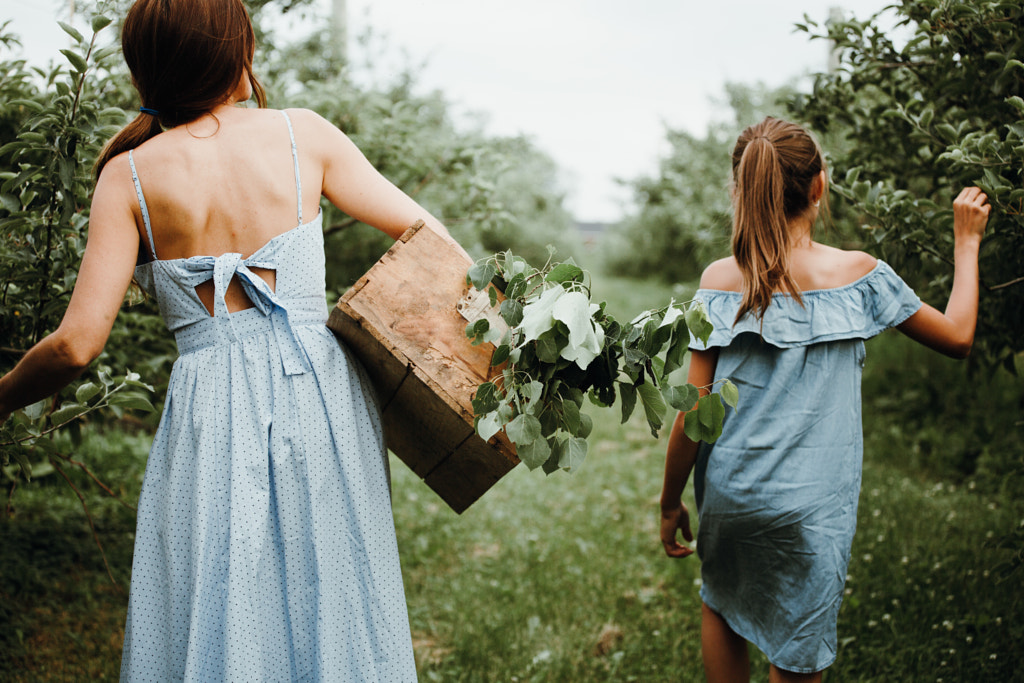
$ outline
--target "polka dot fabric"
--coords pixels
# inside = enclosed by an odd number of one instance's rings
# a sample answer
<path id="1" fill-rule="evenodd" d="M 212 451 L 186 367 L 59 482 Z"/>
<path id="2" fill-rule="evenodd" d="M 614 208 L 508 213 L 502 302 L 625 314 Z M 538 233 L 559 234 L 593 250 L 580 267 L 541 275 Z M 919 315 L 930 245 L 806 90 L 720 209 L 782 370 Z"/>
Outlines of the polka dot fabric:
<path id="1" fill-rule="evenodd" d="M 156 298 L 182 353 L 172 371 L 164 411 L 149 458 L 140 500 L 121 681 L 322 681 L 381 683 L 417 680 L 391 510 L 388 471 L 379 415 L 364 374 L 326 327 L 321 216 L 275 238 L 247 259 L 237 254 L 151 262 L 138 267 L 136 277 Z M 228 314 L 223 294 L 232 278 L 237 277 L 256 307 Z M 195 285 L 213 278 L 216 287 L 213 317 L 195 295 Z M 250 271 L 252 267 L 276 269 L 276 292 Z"/>

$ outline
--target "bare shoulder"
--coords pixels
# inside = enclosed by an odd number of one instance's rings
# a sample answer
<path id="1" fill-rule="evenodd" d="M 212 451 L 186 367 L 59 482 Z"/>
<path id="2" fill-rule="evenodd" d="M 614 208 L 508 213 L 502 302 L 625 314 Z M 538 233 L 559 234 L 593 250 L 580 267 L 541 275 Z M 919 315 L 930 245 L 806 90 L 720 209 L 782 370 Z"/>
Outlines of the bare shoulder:
<path id="1" fill-rule="evenodd" d="M 705 289 L 729 291 L 742 291 L 742 274 L 734 258 L 730 256 L 711 263 L 702 274 L 700 282 L 700 288 Z"/>
<path id="2" fill-rule="evenodd" d="M 878 262 L 876 258 L 865 252 L 861 251 L 847 251 L 837 250 L 843 255 L 841 261 L 842 269 L 847 277 L 845 279 L 850 282 L 857 280 L 871 272 L 876 266 Z"/>

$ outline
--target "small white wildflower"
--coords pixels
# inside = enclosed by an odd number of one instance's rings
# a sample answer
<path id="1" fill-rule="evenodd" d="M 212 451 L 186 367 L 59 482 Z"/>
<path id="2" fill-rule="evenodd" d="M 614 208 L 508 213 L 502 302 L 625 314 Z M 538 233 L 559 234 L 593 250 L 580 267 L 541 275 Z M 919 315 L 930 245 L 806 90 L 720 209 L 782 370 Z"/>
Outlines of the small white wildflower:
<path id="1" fill-rule="evenodd" d="M 865 553 L 862 557 L 863 561 L 866 562 L 870 562 L 873 560 L 873 556 L 869 553 Z"/>
<path id="2" fill-rule="evenodd" d="M 879 543 L 881 543 L 883 542 L 885 538 L 884 534 L 880 534 L 876 537 L 876 541 Z"/>
<path id="3" fill-rule="evenodd" d="M 869 628 L 873 628 L 877 626 L 878 622 L 874 620 L 869 620 L 868 624 L 867 624 Z"/>
<path id="4" fill-rule="evenodd" d="M 948 631 L 952 631 L 954 627 L 954 623 L 949 620 L 945 620 L 942 622 L 942 626 Z"/>
<path id="5" fill-rule="evenodd" d="M 881 510 L 879 509 L 874 509 L 872 512 L 872 516 L 878 518 L 881 514 Z"/>
<path id="6" fill-rule="evenodd" d="M 693 585 L 697 587 L 701 587 L 702 585 L 702 578 L 698 577 L 693 580 Z"/>
<path id="7" fill-rule="evenodd" d="M 889 613 L 885 613 L 882 617 L 882 621 L 884 622 L 888 622 L 890 621 L 892 617 Z"/>
<path id="8" fill-rule="evenodd" d="M 968 644 L 972 643 L 973 641 L 973 636 L 969 635 L 968 634 L 965 639 Z"/>
<path id="9" fill-rule="evenodd" d="M 997 654 L 993 653 L 989 655 L 989 659 L 992 660 L 996 660 L 997 658 Z"/>
<path id="10" fill-rule="evenodd" d="M 996 617 L 995 620 L 996 625 L 1001 625 L 1002 621 L 1002 618 L 1000 617 Z"/>
<path id="11" fill-rule="evenodd" d="M 910 561 L 908 556 L 904 555 L 901 559 L 901 565 L 905 565 L 909 564 L 909 560 Z"/>

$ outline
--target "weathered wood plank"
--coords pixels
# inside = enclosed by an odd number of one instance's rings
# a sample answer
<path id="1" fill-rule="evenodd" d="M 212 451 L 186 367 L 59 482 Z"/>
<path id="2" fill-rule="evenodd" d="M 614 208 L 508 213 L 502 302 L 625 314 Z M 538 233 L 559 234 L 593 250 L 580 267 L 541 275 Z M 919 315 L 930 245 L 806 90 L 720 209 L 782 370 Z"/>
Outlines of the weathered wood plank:
<path id="1" fill-rule="evenodd" d="M 489 367 L 493 344 L 472 345 L 465 335 L 466 320 L 458 313 L 457 304 L 469 292 L 464 276 L 472 262 L 433 231 L 419 223 L 408 230 L 382 258 L 339 300 L 326 323 L 364 363 L 380 398 L 388 447 L 456 511 L 460 513 L 518 463 L 514 447 L 502 433 L 485 443 L 473 430 L 472 398 L 478 384 L 500 373 Z"/>

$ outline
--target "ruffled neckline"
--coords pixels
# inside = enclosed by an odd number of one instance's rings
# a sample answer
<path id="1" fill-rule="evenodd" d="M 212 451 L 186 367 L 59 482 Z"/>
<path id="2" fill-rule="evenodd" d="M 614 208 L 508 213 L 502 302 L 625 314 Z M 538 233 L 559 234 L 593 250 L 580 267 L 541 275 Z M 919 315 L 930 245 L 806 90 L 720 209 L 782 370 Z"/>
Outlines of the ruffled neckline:
<path id="1" fill-rule="evenodd" d="M 801 291 L 803 306 L 789 293 L 775 293 L 761 320 L 749 313 L 733 324 L 743 296 L 740 292 L 700 288 L 694 297 L 704 303 L 714 329 L 706 346 L 698 340 L 691 341 L 691 347 L 698 349 L 727 346 L 737 335 L 748 333 L 760 335 L 766 342 L 780 348 L 790 348 L 843 339 L 866 339 L 903 322 L 920 308 L 921 302 L 910 287 L 884 262 L 879 260 L 871 271 L 850 283 L 834 288 Z"/>

